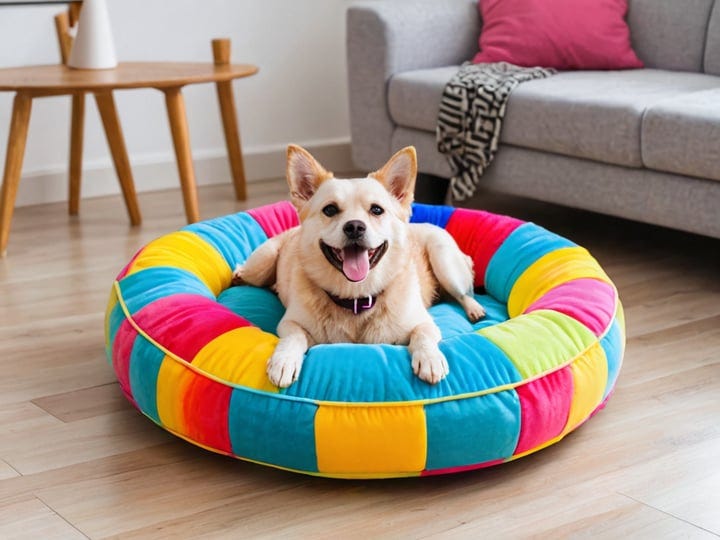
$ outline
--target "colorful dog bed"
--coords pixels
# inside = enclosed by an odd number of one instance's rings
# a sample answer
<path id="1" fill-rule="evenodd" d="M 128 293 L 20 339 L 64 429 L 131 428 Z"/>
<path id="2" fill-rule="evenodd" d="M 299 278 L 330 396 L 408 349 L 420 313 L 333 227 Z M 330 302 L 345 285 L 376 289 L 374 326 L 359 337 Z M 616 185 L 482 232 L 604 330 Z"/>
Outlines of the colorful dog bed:
<path id="1" fill-rule="evenodd" d="M 443 335 L 441 347 L 449 362 L 450 375 L 435 386 L 413 376 L 407 347 L 392 345 L 339 344 L 313 346 L 308 352 L 299 381 L 281 391 L 269 383 L 264 369 L 278 339 L 274 333 L 284 309 L 272 291 L 245 286 L 230 287 L 232 269 L 268 238 L 299 223 L 293 206 L 284 202 L 187 226 L 147 244 L 124 268 L 113 285 L 106 318 L 106 351 L 124 393 L 136 408 L 163 428 L 203 448 L 245 460 L 313 475 L 349 478 L 372 478 L 432 475 L 485 467 L 521 457 L 559 441 L 603 407 L 615 383 L 622 360 L 625 339 L 622 308 L 611 280 L 585 249 L 534 224 L 486 212 L 415 204 L 412 221 L 433 223 L 450 231 L 462 250 L 474 259 L 477 285 L 488 293 L 478 297 L 489 315 L 473 326 L 456 303 L 441 303 L 430 310 Z"/>

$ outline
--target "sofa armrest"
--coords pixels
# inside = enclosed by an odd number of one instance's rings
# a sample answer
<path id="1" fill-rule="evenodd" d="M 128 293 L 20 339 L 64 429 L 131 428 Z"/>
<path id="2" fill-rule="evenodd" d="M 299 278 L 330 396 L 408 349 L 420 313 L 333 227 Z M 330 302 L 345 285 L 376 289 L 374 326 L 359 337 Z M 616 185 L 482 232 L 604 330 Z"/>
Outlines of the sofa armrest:
<path id="1" fill-rule="evenodd" d="M 357 3 L 349 7 L 347 14 L 347 55 L 350 117 L 353 159 L 356 166 L 367 171 L 381 166 L 393 150 L 391 140 L 395 126 L 388 114 L 387 85 L 393 75 L 403 71 L 460 64 L 476 54 L 480 24 L 476 0 L 385 0 Z"/>

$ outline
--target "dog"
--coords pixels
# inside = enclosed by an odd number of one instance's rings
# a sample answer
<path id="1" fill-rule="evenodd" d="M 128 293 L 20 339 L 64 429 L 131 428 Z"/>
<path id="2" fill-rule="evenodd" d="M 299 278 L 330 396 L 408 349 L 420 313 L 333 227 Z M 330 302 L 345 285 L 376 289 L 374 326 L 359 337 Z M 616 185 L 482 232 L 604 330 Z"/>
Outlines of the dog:
<path id="1" fill-rule="evenodd" d="M 395 153 L 383 167 L 364 178 L 341 179 L 324 169 L 308 151 L 291 144 L 287 151 L 287 177 L 291 200 L 299 215 L 300 225 L 271 238 L 255 250 L 243 265 L 236 267 L 232 284 L 246 284 L 262 287 L 273 286 L 286 310 L 276 330 L 280 339 L 267 365 L 268 378 L 277 387 L 288 387 L 298 378 L 306 352 L 311 345 L 322 343 L 383 343 L 408 345 L 413 372 L 425 382 L 435 384 L 448 375 L 448 364 L 438 345 L 442 335 L 428 312 L 428 307 L 444 292 L 457 300 L 471 321 L 475 322 L 484 316 L 484 308 L 474 299 L 472 260 L 461 252 L 454 240 L 444 229 L 430 224 L 409 224 L 417 171 L 417 159 L 414 147 L 407 147 Z"/>

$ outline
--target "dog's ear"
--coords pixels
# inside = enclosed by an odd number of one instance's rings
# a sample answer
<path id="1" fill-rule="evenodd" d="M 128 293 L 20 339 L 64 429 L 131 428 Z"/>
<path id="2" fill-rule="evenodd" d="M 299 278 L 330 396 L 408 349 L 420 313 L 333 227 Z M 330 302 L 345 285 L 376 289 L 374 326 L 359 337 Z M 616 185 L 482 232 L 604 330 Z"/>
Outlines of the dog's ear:
<path id="1" fill-rule="evenodd" d="M 332 177 L 332 174 L 323 168 L 308 151 L 299 146 L 290 144 L 287 150 L 287 179 L 293 204 L 299 210 L 313 195 L 320 184 L 325 180 Z"/>
<path id="2" fill-rule="evenodd" d="M 414 199 L 414 193 L 417 171 L 417 160 L 415 148 L 410 145 L 395 153 L 381 169 L 369 175 L 380 181 L 393 196 L 398 199 L 403 207 L 409 208 Z"/>

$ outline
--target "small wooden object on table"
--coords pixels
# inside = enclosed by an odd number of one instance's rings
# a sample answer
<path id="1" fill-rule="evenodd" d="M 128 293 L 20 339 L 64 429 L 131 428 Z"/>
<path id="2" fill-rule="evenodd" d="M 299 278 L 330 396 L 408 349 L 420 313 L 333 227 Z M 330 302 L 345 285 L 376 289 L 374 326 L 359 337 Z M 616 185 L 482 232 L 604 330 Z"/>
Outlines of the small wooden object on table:
<path id="1" fill-rule="evenodd" d="M 84 94 L 89 93 L 94 95 L 102 121 L 129 216 L 132 225 L 140 225 L 141 218 L 130 165 L 113 94 L 115 90 L 146 88 L 153 88 L 164 92 L 182 191 L 187 221 L 191 223 L 199 220 L 196 184 L 182 87 L 191 84 L 216 83 L 227 147 L 236 196 L 240 201 L 246 198 L 245 178 L 240 138 L 232 86 L 232 80 L 256 74 L 257 69 L 255 65 L 230 63 L 230 40 L 213 40 L 214 63 L 154 62 L 136 62 L 120 63 L 115 69 L 101 70 L 75 70 L 62 65 L 50 65 L 0 69 L 0 91 L 14 91 L 15 95 L 8 139 L 4 176 L 0 196 L 0 257 L 6 253 L 12 216 L 21 174 L 33 98 L 46 96 L 71 95 L 73 99 L 71 126 L 69 214 L 77 214 L 79 206 L 84 112 Z M 61 48 L 65 59 L 68 51 L 61 38 Z M 60 34 L 64 22 L 55 20 Z"/>

